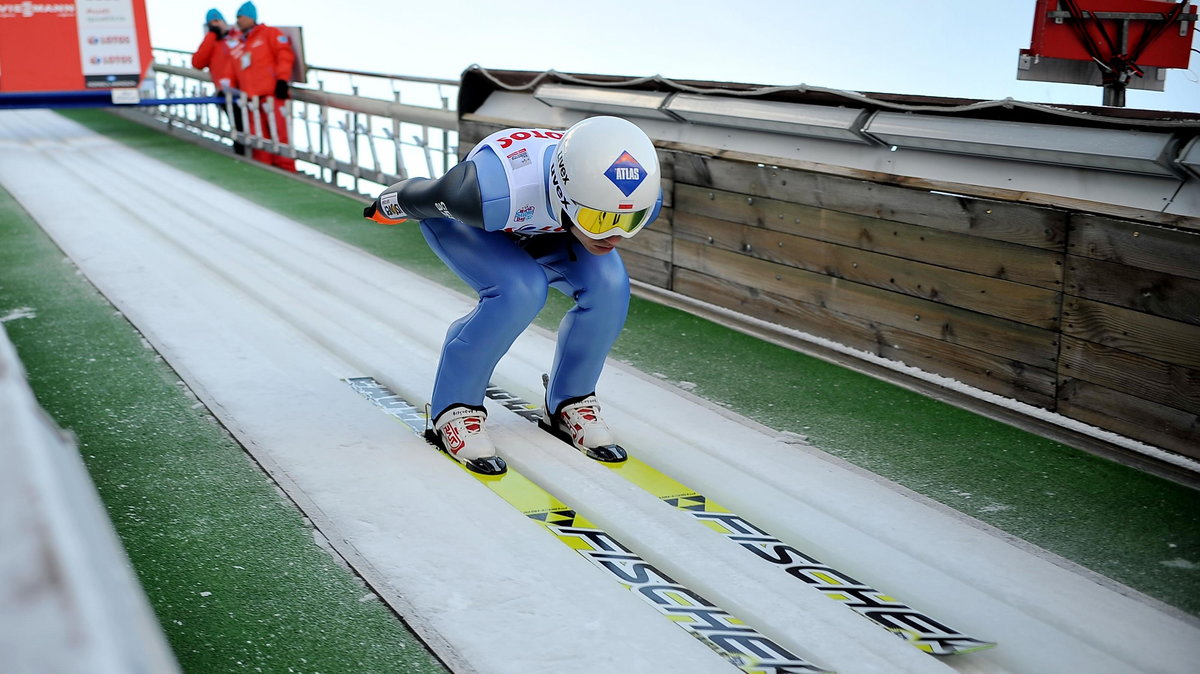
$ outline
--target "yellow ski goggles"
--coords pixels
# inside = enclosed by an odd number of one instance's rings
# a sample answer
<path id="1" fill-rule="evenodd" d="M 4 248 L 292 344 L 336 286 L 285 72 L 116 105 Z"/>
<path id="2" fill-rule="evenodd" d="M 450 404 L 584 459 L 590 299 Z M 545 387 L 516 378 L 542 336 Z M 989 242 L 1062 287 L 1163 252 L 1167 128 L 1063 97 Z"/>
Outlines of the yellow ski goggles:
<path id="1" fill-rule="evenodd" d="M 619 212 L 602 211 L 571 204 L 566 210 L 572 220 L 589 238 L 600 239 L 616 235 L 628 238 L 638 232 L 647 222 L 651 209 L 643 209 L 635 211 Z"/>

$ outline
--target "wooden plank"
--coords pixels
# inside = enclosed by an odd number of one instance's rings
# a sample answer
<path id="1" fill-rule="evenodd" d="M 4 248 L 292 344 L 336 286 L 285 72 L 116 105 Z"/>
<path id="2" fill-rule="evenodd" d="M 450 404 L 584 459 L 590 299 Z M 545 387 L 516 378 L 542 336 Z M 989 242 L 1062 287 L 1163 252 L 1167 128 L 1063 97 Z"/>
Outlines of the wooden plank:
<path id="1" fill-rule="evenodd" d="M 1170 320 L 1128 309 L 1081 298 L 1068 296 L 1064 301 L 1063 314 L 1063 332 L 1074 337 L 1172 364 L 1200 369 L 1200 326 Z"/>
<path id="2" fill-rule="evenodd" d="M 1131 309 L 1152 315 L 1200 326 L 1200 281 L 1194 279 L 1083 257 L 1067 255 L 1063 289 L 1067 294 Z"/>
<path id="3" fill-rule="evenodd" d="M 619 248 L 622 253 L 629 252 L 635 252 L 662 261 L 670 263 L 672 255 L 672 239 L 669 231 L 660 231 L 659 228 L 669 230 L 669 226 L 656 221 L 649 227 L 644 229 L 635 236 L 621 242 Z"/>
<path id="4" fill-rule="evenodd" d="M 1065 379 L 1059 388 L 1058 413 L 1148 444 L 1179 453 L 1200 460 L 1200 416 L 1145 400 L 1141 398 L 1077 379 Z"/>
<path id="5" fill-rule="evenodd" d="M 1055 410 L 1055 375 L 1053 370 L 1035 367 L 1016 360 L 1007 360 L 994 355 L 892 328 L 882 330 L 884 349 L 877 355 L 916 367 L 924 371 L 943 376 L 979 389 L 1049 410 Z"/>
<path id="6" fill-rule="evenodd" d="M 1040 328 L 1056 328 L 1059 320 L 1059 292 L 978 275 L 786 234 L 713 220 L 679 212 L 676 216 L 676 265 L 683 265 L 679 257 L 679 246 L 707 245 L 733 255 L 713 255 L 711 259 L 744 278 L 744 284 L 753 287 L 758 284 L 767 289 L 791 268 L 807 270 L 1023 323 Z M 772 263 L 766 266 L 754 260 Z"/>
<path id="7" fill-rule="evenodd" d="M 664 208 L 674 208 L 674 203 L 675 184 L 674 169 L 674 165 L 676 153 L 659 150 L 657 153 L 659 158 L 663 193 L 663 204 Z"/>
<path id="8" fill-rule="evenodd" d="M 798 330 L 966 383 L 977 388 L 1046 408 L 1054 406 L 1055 378 L 1053 372 L 1008 359 L 841 313 L 824 306 L 751 289 L 731 281 L 677 267 L 672 282 L 675 291 L 764 320 Z"/>
<path id="9" fill-rule="evenodd" d="M 679 183 L 675 187 L 676 210 L 735 223 L 758 226 L 770 230 L 919 261 L 987 276 L 1059 290 L 1062 282 L 1062 257 L 1056 252 L 958 233 L 765 198 Z"/>
<path id="10" fill-rule="evenodd" d="M 1119 218 L 1156 223 L 1200 232 L 1200 218 L 1105 203 L 1026 190 L 1018 190 L 902 175 L 867 169 L 861 169 L 741 151 L 721 149 L 690 143 L 663 140 L 655 144 L 660 147 L 684 154 L 695 154 L 756 165 L 760 164 L 784 169 L 825 174 L 874 183 L 900 186 L 905 188 L 967 196 L 973 198 L 1002 201 L 1015 204 L 1022 203 L 1068 210 L 1107 214 Z"/>
<path id="11" fill-rule="evenodd" d="M 802 272 L 789 279 L 786 286 L 773 289 L 776 294 L 827 308 L 843 314 L 858 317 L 875 324 L 893 326 L 928 337 L 962 345 L 1016 361 L 1050 369 L 1057 367 L 1058 340 L 1055 331 L 1032 327 L 1027 325 L 892 292 L 857 283 L 845 282 L 818 274 Z M 734 277 L 720 268 L 697 263 L 695 249 L 684 249 L 676 261 L 676 265 L 734 281 L 748 287 L 759 289 L 756 277 Z"/>
<path id="12" fill-rule="evenodd" d="M 1059 375 L 1065 379 L 1080 379 L 1142 399 L 1193 414 L 1200 414 L 1200 370 L 1167 363 L 1064 335 L 1062 339 Z"/>
<path id="13" fill-rule="evenodd" d="M 1069 235 L 1068 252 L 1072 254 L 1193 279 L 1200 280 L 1200 233 L 1168 228 L 1140 222 L 1134 222 L 1080 213 L 1071 216 Z"/>
<path id="14" fill-rule="evenodd" d="M 657 259 L 634 251 L 622 250 L 620 254 L 625 264 L 627 272 L 631 278 L 662 288 L 671 289 L 671 268 L 669 262 Z"/>
<path id="15" fill-rule="evenodd" d="M 871 217 L 901 222 L 1061 252 L 1066 242 L 1066 213 L 1058 210 L 999 201 L 987 200 L 881 184 L 818 173 L 791 170 L 768 165 L 739 162 L 679 152 L 675 159 L 675 181 L 682 183 Z"/>

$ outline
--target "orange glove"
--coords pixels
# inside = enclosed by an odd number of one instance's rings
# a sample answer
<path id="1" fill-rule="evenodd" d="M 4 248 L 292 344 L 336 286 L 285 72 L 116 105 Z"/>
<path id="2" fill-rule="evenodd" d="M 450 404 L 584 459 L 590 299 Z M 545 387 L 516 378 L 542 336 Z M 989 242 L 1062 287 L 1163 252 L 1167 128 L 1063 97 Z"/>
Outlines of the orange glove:
<path id="1" fill-rule="evenodd" d="M 399 207 L 395 200 L 395 195 L 393 192 L 391 198 L 381 207 L 379 199 L 367 206 L 363 212 L 363 217 L 378 223 L 386 225 L 395 225 L 406 221 L 407 217 Z M 395 214 L 396 217 L 389 217 L 385 213 L 385 211 Z"/>

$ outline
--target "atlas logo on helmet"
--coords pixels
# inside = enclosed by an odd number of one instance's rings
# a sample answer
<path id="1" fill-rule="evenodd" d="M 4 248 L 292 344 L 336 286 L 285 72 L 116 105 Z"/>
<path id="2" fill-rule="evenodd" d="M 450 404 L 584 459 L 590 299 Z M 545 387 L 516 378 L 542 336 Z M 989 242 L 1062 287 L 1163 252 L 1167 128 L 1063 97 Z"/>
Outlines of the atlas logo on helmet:
<path id="1" fill-rule="evenodd" d="M 623 151 L 604 174 L 627 198 L 645 179 L 644 169 L 628 151 Z"/>
<path id="2" fill-rule="evenodd" d="M 632 237 L 655 215 L 661 203 L 660 169 L 653 144 L 643 131 L 631 122 L 615 117 L 601 116 L 586 119 L 569 128 L 556 147 L 552 163 L 551 179 L 561 221 L 569 220 L 590 238 L 599 240 L 613 236 Z"/>

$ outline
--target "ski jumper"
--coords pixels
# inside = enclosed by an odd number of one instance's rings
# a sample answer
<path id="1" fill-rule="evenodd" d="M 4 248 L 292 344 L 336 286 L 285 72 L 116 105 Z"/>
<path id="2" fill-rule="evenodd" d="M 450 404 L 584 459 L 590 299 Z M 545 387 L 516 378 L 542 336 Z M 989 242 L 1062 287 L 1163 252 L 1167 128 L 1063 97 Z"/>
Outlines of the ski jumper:
<path id="1" fill-rule="evenodd" d="M 483 139 L 462 162 L 438 180 L 410 179 L 385 190 L 377 202 L 383 215 L 394 208 L 419 221 L 426 242 L 444 263 L 475 290 L 480 300 L 474 309 L 449 326 L 438 366 L 431 403 L 434 417 L 454 404 L 482 405 L 487 385 L 498 362 L 543 307 L 551 286 L 576 301 L 561 321 L 547 388 L 547 406 L 553 411 L 564 401 L 593 393 L 609 351 L 624 325 L 630 294 L 628 274 L 617 252 L 593 256 L 558 220 L 550 199 L 551 160 L 561 132 L 543 129 L 505 129 Z M 656 217 L 661 205 L 661 190 L 650 220 Z"/>

